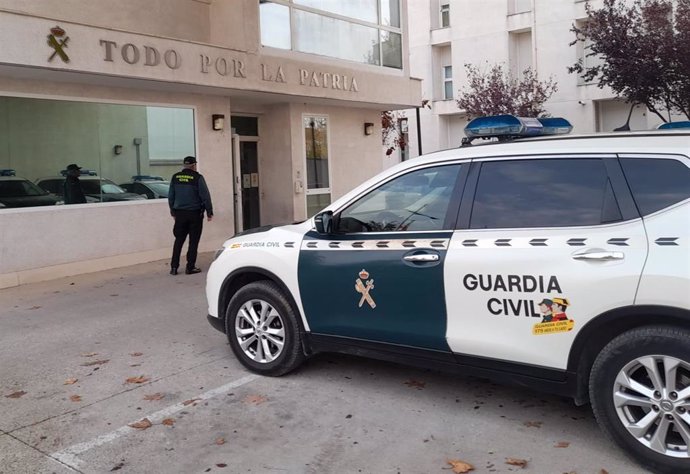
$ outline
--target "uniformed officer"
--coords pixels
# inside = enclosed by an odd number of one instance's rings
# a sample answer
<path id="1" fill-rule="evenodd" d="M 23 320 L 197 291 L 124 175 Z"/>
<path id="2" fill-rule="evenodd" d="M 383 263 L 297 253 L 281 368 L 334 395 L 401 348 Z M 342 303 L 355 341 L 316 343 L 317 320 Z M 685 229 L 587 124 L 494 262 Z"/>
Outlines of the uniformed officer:
<path id="1" fill-rule="evenodd" d="M 188 234 L 189 241 L 185 274 L 192 274 L 202 272 L 196 265 L 197 251 L 203 227 L 203 218 L 205 212 L 208 222 L 212 221 L 213 215 L 213 209 L 210 194 L 203 176 L 196 171 L 197 161 L 194 156 L 186 156 L 183 161 L 183 170 L 172 175 L 168 197 L 169 205 L 171 214 L 175 220 L 173 231 L 175 238 L 173 249 L 170 274 L 175 276 L 178 272 L 181 250 Z"/>

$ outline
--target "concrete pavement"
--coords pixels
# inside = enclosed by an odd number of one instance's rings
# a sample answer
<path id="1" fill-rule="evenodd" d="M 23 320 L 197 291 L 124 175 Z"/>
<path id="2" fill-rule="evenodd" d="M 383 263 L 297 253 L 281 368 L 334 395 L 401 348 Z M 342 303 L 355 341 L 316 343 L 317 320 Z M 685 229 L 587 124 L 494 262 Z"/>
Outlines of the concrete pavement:
<path id="1" fill-rule="evenodd" d="M 169 276 L 165 260 L 146 264 L 0 290 L 0 473 L 138 473 L 165 472 L 407 473 L 450 472 L 448 461 L 461 460 L 474 464 L 476 472 L 591 473 L 645 473 L 603 437 L 587 407 L 576 407 L 568 400 L 467 378 L 344 356 L 322 355 L 311 359 L 297 372 L 281 378 L 258 377 L 247 372 L 234 358 L 224 337 L 206 323 L 205 274 Z M 510 457 L 528 461 L 525 468 L 505 463 Z M 146 429 L 129 426 L 145 419 L 152 424 Z M 212 256 L 203 254 L 199 264 L 206 269 Z"/>

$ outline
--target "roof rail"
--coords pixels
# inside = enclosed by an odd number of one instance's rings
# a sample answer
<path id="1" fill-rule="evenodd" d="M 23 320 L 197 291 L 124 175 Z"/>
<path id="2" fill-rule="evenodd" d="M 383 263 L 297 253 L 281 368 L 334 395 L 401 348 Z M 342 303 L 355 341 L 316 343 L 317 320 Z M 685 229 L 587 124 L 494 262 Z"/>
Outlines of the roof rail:
<path id="1" fill-rule="evenodd" d="M 541 118 L 527 117 L 517 117 L 513 115 L 506 114 L 493 116 L 479 117 L 470 121 L 464 129 L 466 137 L 462 141 L 462 146 L 469 146 L 475 138 L 490 139 L 496 139 L 500 141 L 506 141 L 529 137 L 565 134 L 570 133 L 573 127 L 566 119 L 545 117 Z"/>

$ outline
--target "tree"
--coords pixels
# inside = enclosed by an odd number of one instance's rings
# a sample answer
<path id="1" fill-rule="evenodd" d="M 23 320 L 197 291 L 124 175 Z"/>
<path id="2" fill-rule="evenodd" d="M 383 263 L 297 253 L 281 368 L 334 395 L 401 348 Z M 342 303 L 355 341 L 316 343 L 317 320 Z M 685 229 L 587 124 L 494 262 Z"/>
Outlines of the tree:
<path id="1" fill-rule="evenodd" d="M 491 115 L 508 114 L 524 117 L 548 116 L 542 105 L 557 91 L 557 85 L 552 77 L 545 81 L 539 81 L 537 75 L 529 68 L 525 69 L 519 79 L 514 77 L 500 64 L 495 65 L 487 72 L 480 71 L 478 67 L 465 63 L 468 81 L 468 85 L 459 91 L 460 95 L 457 101 L 458 107 L 466 111 L 468 118 Z"/>
<path id="2" fill-rule="evenodd" d="M 390 156 L 396 148 L 405 149 L 407 145 L 407 141 L 405 136 L 400 129 L 399 124 L 400 120 L 406 118 L 406 115 L 404 111 L 385 111 L 381 113 L 382 135 L 382 141 L 383 145 L 387 146 L 386 152 L 386 156 Z M 421 105 L 422 108 L 431 108 L 428 100 L 423 98 Z"/>
<path id="3" fill-rule="evenodd" d="M 601 61 L 586 67 L 582 59 L 569 68 L 569 72 L 580 74 L 586 82 L 597 82 L 599 89 L 608 86 L 617 96 L 625 98 L 630 104 L 642 104 L 666 123 L 671 120 L 671 113 L 680 113 L 690 118 L 690 26 L 690 0 L 636 0 L 631 4 L 622 0 L 604 0 L 602 8 L 596 10 L 587 2 L 586 7 L 587 19 L 581 26 L 573 25 L 571 30 L 577 36 L 570 46 L 580 43 L 589 45 L 585 53 L 586 57 L 599 57 Z"/>
<path id="4" fill-rule="evenodd" d="M 389 111 L 385 111 L 381 113 L 382 133 L 382 143 L 387 147 L 385 155 L 387 156 L 391 155 L 396 148 L 404 150 L 407 145 L 405 136 L 401 131 L 398 125 L 398 123 L 401 118 L 405 118 L 405 112 Z"/>

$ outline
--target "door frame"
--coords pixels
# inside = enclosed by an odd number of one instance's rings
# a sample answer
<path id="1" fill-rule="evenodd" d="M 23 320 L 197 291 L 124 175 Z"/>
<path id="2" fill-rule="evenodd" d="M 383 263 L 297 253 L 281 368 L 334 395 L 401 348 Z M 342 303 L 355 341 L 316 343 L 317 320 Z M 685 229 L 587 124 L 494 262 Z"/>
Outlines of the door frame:
<path id="1" fill-rule="evenodd" d="M 233 180 L 234 215 L 235 233 L 245 230 L 243 224 L 243 213 L 242 204 L 243 194 L 242 181 L 241 164 L 240 147 L 242 142 L 253 142 L 257 143 L 257 172 L 259 175 L 259 186 L 261 186 L 261 168 L 259 148 L 259 144 L 260 140 L 258 136 L 247 136 L 236 134 L 232 134 L 232 158 Z M 261 191 L 259 191 L 259 211 L 261 216 L 262 208 Z"/>

